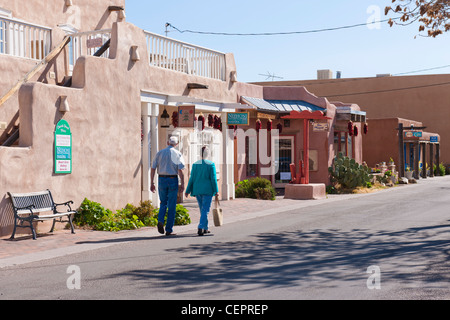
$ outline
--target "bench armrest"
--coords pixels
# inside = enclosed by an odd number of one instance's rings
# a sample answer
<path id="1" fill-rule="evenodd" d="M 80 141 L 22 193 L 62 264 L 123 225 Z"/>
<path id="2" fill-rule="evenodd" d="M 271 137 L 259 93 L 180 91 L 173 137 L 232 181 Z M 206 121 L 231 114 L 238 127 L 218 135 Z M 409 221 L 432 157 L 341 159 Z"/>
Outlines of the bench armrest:
<path id="1" fill-rule="evenodd" d="M 33 214 L 32 208 L 33 210 L 35 207 L 35 205 L 28 205 L 30 206 L 22 207 L 17 207 L 16 210 L 18 211 L 25 210 L 27 209 L 28 211 L 29 209 L 32 214 Z"/>
<path id="2" fill-rule="evenodd" d="M 33 209 L 37 208 L 34 206 L 36 205 L 28 205 L 30 206 L 22 207 L 15 208 L 16 212 L 24 210 L 29 210 L 30 212 L 30 216 L 25 218 L 21 217 L 18 217 L 18 218 L 23 220 L 27 220 L 31 219 L 32 220 L 38 218 L 38 216 L 34 214 Z M 19 215 L 18 212 L 17 215 Z"/>
<path id="3" fill-rule="evenodd" d="M 58 204 L 55 203 L 55 208 L 59 206 L 64 206 L 68 207 L 69 210 L 68 209 L 68 213 L 70 211 L 73 211 L 70 205 L 74 203 L 73 201 L 69 201 L 64 203 Z"/>

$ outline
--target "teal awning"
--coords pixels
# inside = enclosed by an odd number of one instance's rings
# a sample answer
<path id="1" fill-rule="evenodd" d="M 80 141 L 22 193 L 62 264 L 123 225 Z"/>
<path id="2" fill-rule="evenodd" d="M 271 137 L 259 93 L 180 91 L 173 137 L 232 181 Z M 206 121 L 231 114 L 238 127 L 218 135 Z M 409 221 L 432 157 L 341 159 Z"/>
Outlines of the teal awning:
<path id="1" fill-rule="evenodd" d="M 243 96 L 242 99 L 245 102 L 255 107 L 259 110 L 263 111 L 278 112 L 289 113 L 292 111 L 312 111 L 310 112 L 319 111 L 326 112 L 326 109 L 312 104 L 302 100 L 267 100 L 258 98 L 246 97 Z"/>

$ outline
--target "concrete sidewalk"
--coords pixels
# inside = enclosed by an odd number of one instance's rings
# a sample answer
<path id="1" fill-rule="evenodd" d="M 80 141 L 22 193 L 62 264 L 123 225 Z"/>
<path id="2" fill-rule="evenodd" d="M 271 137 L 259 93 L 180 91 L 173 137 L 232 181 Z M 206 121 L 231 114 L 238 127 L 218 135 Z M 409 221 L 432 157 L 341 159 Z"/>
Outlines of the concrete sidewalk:
<path id="1" fill-rule="evenodd" d="M 75 236 L 68 230 L 57 231 L 53 234 L 39 234 L 37 240 L 33 241 L 30 236 L 17 236 L 17 239 L 12 241 L 7 238 L 0 239 L 0 268 L 2 268 L 34 262 L 111 246 L 122 238 L 136 237 L 137 238 L 161 236 L 155 228 L 144 228 L 137 230 L 116 232 L 118 233 L 82 230 L 77 229 Z M 274 214 L 305 208 L 335 201 L 342 201 L 375 194 L 373 193 L 365 194 L 335 195 L 328 195 L 327 199 L 303 201 L 286 199 L 279 197 L 274 201 L 268 201 L 249 199 L 238 199 L 230 201 L 220 201 L 224 212 L 224 225 Z M 197 203 L 192 198 L 183 204 L 189 211 L 192 223 L 187 226 L 175 226 L 174 231 L 178 233 L 196 233 L 200 215 Z M 401 189 L 419 187 L 420 184 L 401 186 L 380 191 L 376 193 L 390 192 Z M 211 212 L 209 218 L 210 229 L 214 233 L 214 225 Z M 422 182 L 433 181 L 429 179 Z"/>

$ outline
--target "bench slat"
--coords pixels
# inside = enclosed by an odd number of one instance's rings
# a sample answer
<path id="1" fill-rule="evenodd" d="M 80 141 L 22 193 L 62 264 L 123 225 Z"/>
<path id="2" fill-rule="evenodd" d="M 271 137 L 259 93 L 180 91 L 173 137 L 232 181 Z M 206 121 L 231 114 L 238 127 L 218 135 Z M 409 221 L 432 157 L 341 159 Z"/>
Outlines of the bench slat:
<path id="1" fill-rule="evenodd" d="M 71 215 L 72 214 L 76 212 L 69 212 L 67 213 L 61 213 L 52 215 L 40 216 L 39 217 L 39 218 L 33 219 L 39 221 L 53 220 L 53 219 L 62 217 Z"/>
<path id="2" fill-rule="evenodd" d="M 43 212 L 52 212 L 53 210 L 53 208 L 43 208 L 39 209 L 31 209 L 34 215 L 35 214 Z M 17 213 L 19 215 L 24 215 L 32 213 L 29 211 L 31 210 L 25 209 L 23 210 L 18 210 Z"/>

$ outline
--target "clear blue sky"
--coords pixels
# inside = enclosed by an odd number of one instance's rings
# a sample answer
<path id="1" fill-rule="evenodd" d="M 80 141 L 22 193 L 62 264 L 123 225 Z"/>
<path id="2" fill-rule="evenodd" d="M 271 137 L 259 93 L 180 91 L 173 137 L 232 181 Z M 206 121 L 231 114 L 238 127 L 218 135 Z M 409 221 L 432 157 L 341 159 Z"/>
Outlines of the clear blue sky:
<path id="1" fill-rule="evenodd" d="M 379 29 L 370 29 L 366 26 L 351 29 L 298 35 L 260 36 L 219 36 L 190 34 L 173 31 L 169 33 L 169 37 L 223 52 L 234 53 L 238 71 L 238 80 L 242 82 L 265 81 L 265 77 L 258 74 L 272 73 L 287 80 L 307 80 L 317 78 L 317 69 L 331 69 L 334 73 L 341 70 L 343 78 L 356 77 L 370 77 L 382 73 L 396 74 L 418 70 L 450 65 L 450 33 L 434 38 L 415 37 L 418 33 L 418 25 L 390 27 L 384 22 Z M 126 20 L 145 30 L 164 35 L 165 23 L 168 22 L 180 29 L 215 32 L 238 33 L 252 33 L 302 31 L 337 27 L 365 23 L 377 13 L 368 9 L 374 5 L 379 6 L 381 13 L 380 18 L 385 20 L 384 11 L 385 6 L 390 4 L 391 0 L 322 0 L 316 1 L 294 0 L 229 0 L 225 1 L 207 0 L 174 0 L 156 1 L 126 0 Z M 412 74 L 450 73 L 450 67 L 437 70 Z"/>

